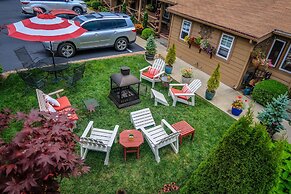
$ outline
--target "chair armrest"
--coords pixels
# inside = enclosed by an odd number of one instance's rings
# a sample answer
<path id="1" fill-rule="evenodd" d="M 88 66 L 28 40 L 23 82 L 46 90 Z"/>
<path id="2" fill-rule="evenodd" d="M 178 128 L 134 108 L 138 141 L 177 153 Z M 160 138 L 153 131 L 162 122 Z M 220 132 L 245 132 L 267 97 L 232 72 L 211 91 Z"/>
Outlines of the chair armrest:
<path id="1" fill-rule="evenodd" d="M 169 86 L 183 86 L 187 84 L 185 84 L 169 84 Z"/>
<path id="2" fill-rule="evenodd" d="M 58 98 L 60 98 L 59 93 L 64 91 L 64 89 L 60 89 L 60 90 L 55 91 L 48 94 L 50 96 L 55 94 Z"/>
<path id="3" fill-rule="evenodd" d="M 174 133 L 178 132 L 164 119 L 162 119 L 161 122 L 161 124 L 166 126 L 168 128 Z"/>
<path id="4" fill-rule="evenodd" d="M 119 127 L 119 125 L 115 125 L 115 127 L 113 131 L 112 135 L 108 143 L 108 146 L 111 147 L 112 145 L 114 140 L 115 140 Z"/>
<path id="5" fill-rule="evenodd" d="M 36 61 L 39 61 L 41 59 L 38 57 L 36 57 L 32 60 L 35 61 L 37 60 L 35 59 L 39 59 Z"/>
<path id="6" fill-rule="evenodd" d="M 93 128 L 93 121 L 90 121 L 82 135 L 81 138 L 86 137 L 87 137 L 88 132 Z"/>
<path id="7" fill-rule="evenodd" d="M 173 95 L 178 96 L 194 96 L 196 94 L 194 93 L 176 93 Z"/>
<path id="8" fill-rule="evenodd" d="M 155 77 L 153 78 L 158 78 L 159 77 L 166 72 L 162 71 L 157 74 L 153 76 Z"/>
<path id="9" fill-rule="evenodd" d="M 150 67 L 152 66 L 148 66 L 144 68 L 139 71 L 142 72 L 146 70 Z"/>

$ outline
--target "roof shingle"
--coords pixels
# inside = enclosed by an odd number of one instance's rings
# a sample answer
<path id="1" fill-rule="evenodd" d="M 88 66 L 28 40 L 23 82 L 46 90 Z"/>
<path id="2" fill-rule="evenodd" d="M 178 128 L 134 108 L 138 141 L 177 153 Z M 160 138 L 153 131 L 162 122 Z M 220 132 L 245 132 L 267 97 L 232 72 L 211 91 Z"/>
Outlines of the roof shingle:
<path id="1" fill-rule="evenodd" d="M 177 5 L 167 8 L 170 12 L 189 16 L 189 17 L 231 30 L 254 38 L 255 39 L 259 39 L 270 33 L 276 29 L 280 30 L 284 32 L 291 33 L 291 0 L 215 0 L 179 0 Z"/>

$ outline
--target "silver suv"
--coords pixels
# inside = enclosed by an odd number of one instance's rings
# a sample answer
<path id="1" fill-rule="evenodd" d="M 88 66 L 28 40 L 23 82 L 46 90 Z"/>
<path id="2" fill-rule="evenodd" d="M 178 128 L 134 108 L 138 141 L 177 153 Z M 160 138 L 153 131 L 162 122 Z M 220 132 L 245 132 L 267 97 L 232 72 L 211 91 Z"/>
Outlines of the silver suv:
<path id="1" fill-rule="evenodd" d="M 70 9 L 74 11 L 79 15 L 87 12 L 87 7 L 85 2 L 81 0 L 20 0 L 20 2 L 22 6 L 22 12 L 28 14 L 35 14 L 33 9 L 34 7 L 38 7 L 40 8 L 45 12 L 49 11 L 53 9 Z"/>
<path id="2" fill-rule="evenodd" d="M 59 42 L 52 42 L 52 50 L 58 53 L 58 55 L 65 57 L 70 57 L 75 56 L 76 50 L 80 50 L 92 48 L 105 47 L 114 47 L 118 51 L 122 51 L 126 49 L 128 45 L 135 42 L 136 38 L 136 31 L 134 26 L 128 15 L 118 13 L 102 12 L 98 12 L 100 13 L 95 13 L 77 16 L 73 20 L 80 22 L 81 26 L 88 31 L 79 37 L 65 41 Z M 50 50 L 50 42 L 43 42 L 45 49 Z"/>

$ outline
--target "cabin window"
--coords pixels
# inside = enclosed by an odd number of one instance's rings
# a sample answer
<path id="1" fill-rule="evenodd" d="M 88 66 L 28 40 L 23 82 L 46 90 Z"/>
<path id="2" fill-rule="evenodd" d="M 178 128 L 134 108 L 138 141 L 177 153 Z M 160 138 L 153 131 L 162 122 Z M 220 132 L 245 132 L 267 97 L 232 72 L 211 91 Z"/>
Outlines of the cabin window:
<path id="1" fill-rule="evenodd" d="M 192 22 L 191 22 L 187 20 L 183 20 L 181 28 L 180 39 L 183 40 L 184 40 L 185 36 L 189 36 L 190 34 L 190 33 Z"/>
<path id="2" fill-rule="evenodd" d="M 234 39 L 234 36 L 233 36 L 223 33 L 221 37 L 220 43 L 218 48 L 217 51 L 216 55 L 222 58 L 227 60 L 229 56 L 233 43 Z"/>
<path id="3" fill-rule="evenodd" d="M 285 55 L 283 60 L 280 66 L 280 70 L 290 73 L 291 73 L 291 45 L 290 45 L 286 54 Z"/>
<path id="4" fill-rule="evenodd" d="M 272 46 L 268 54 L 267 59 L 270 59 L 272 64 L 272 67 L 275 67 L 276 66 L 279 59 L 284 48 L 286 42 L 278 39 L 275 39 L 273 42 Z"/>

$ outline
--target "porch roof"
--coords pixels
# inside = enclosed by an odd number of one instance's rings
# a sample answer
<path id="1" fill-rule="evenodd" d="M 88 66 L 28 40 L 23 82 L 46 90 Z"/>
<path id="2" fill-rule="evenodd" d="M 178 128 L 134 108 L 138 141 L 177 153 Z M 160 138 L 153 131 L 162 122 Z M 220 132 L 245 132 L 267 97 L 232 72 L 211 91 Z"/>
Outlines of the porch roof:
<path id="1" fill-rule="evenodd" d="M 291 33 L 291 1 L 289 0 L 238 0 L 221 0 L 217 1 L 209 0 L 189 0 L 187 1 L 179 0 L 178 4 L 168 8 L 169 12 L 188 18 L 201 23 L 207 24 L 214 27 L 228 31 L 233 33 L 259 42 L 267 37 L 276 29 L 287 33 Z"/>

